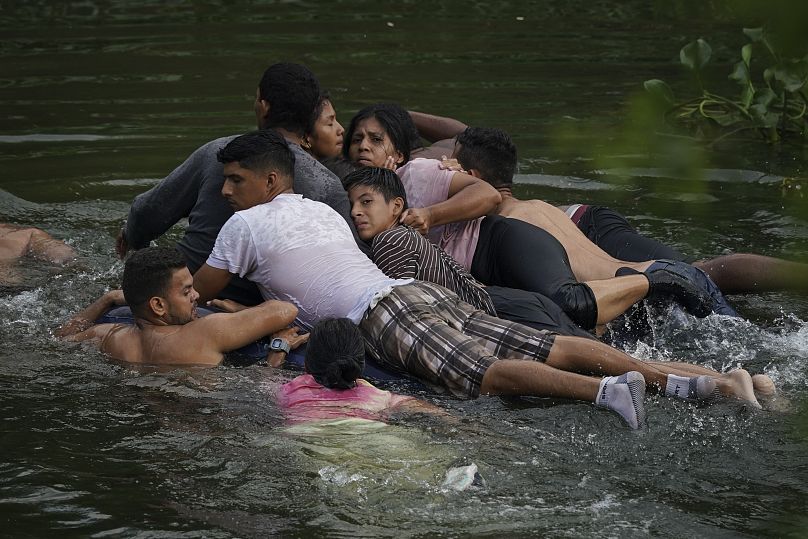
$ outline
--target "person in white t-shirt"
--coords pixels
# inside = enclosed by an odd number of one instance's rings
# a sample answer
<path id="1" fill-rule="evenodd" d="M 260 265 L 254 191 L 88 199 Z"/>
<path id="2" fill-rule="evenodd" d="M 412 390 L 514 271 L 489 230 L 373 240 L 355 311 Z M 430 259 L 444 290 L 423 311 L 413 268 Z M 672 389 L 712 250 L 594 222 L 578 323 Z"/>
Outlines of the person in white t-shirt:
<path id="1" fill-rule="evenodd" d="M 347 317 L 359 326 L 371 357 L 385 366 L 406 372 L 431 385 L 442 386 L 458 397 L 475 398 L 481 394 L 526 395 L 586 400 L 617 412 L 633 429 L 644 424 L 645 375 L 667 393 L 694 400 L 711 397 L 717 384 L 709 376 L 687 377 L 672 376 L 607 348 L 594 354 L 589 339 L 559 336 L 493 317 L 461 301 L 454 293 L 436 284 L 387 278 L 358 248 L 344 219 L 326 205 L 292 193 L 293 158 L 285 140 L 269 130 L 239 136 L 217 153 L 224 166 L 225 180 L 222 193 L 237 211 L 221 229 L 211 255 L 193 278 L 202 300 L 213 298 L 234 274 L 255 281 L 266 299 L 283 299 L 298 307 L 297 323 L 307 329 L 323 318 Z M 752 384 L 748 378 L 738 381 L 754 403 Z M 644 373 L 631 369 L 638 365 Z M 601 378 L 586 375 L 612 375 Z"/>

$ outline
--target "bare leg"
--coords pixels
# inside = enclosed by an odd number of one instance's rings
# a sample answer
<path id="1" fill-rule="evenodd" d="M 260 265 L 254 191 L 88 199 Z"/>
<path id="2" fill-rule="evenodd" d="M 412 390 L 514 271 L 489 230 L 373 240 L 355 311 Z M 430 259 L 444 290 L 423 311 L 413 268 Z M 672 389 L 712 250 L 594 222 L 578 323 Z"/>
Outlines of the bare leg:
<path id="1" fill-rule="evenodd" d="M 808 291 L 808 264 L 798 263 L 776 258 L 753 254 L 739 253 L 719 257 L 709 260 L 696 262 L 692 265 L 700 268 L 711 277 L 724 294 L 752 293 L 779 290 L 785 290 Z"/>
<path id="2" fill-rule="evenodd" d="M 745 369 L 736 369 L 727 373 L 720 373 L 703 366 L 681 362 L 669 362 L 647 361 L 656 368 L 665 369 L 673 374 L 688 375 L 706 375 L 711 376 L 715 379 L 717 388 L 722 395 L 736 397 L 748 401 L 758 408 L 760 405 L 755 395 L 754 379 Z M 762 375 L 756 375 L 764 377 L 757 379 L 762 388 L 766 379 L 773 389 L 774 384 L 768 376 Z"/>
<path id="3" fill-rule="evenodd" d="M 505 359 L 494 362 L 485 372 L 480 389 L 480 394 L 501 395 L 514 395 L 567 398 L 594 402 L 598 391 L 599 379 L 557 369 L 540 362 L 524 360 L 510 360 Z"/>
<path id="4" fill-rule="evenodd" d="M 633 275 L 622 277 L 613 277 L 609 279 L 586 282 L 595 296 L 598 312 L 597 325 L 606 324 L 623 313 L 634 304 L 647 296 L 649 288 L 649 280 L 643 275 Z"/>
<path id="5" fill-rule="evenodd" d="M 754 393 L 753 381 L 748 372 L 741 368 L 727 373 L 721 373 L 701 366 L 677 362 L 640 361 L 616 349 L 602 343 L 574 337 L 557 336 L 546 362 L 550 366 L 563 370 L 567 370 L 584 374 L 615 375 L 631 371 L 638 371 L 644 376 L 649 388 L 659 391 L 665 388 L 669 374 L 688 377 L 706 375 L 713 378 L 720 393 L 724 395 L 736 397 L 749 402 L 756 407 L 760 407 Z"/>

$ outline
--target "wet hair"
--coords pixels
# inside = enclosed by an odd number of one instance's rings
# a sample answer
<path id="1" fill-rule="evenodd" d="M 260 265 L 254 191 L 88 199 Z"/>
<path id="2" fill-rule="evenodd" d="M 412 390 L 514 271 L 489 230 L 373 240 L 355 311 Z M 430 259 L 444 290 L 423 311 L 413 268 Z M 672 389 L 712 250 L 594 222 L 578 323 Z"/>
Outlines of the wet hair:
<path id="1" fill-rule="evenodd" d="M 351 140 L 359 122 L 369 118 L 375 118 L 385 130 L 395 149 L 403 155 L 405 164 L 410 160 L 412 150 L 422 147 L 421 140 L 416 127 L 408 112 L 397 104 L 385 103 L 379 103 L 361 109 L 352 119 L 345 133 L 345 142 L 343 146 L 343 154 L 345 158 L 349 158 L 349 149 Z"/>
<path id="2" fill-rule="evenodd" d="M 365 358 L 364 342 L 358 328 L 349 318 L 336 318 L 334 319 L 324 319 L 314 326 L 309 337 L 304 364 L 306 372 L 312 375 L 319 384 L 332 389 L 348 389 L 354 387 L 356 379 L 360 377 L 364 368 Z"/>
<path id="3" fill-rule="evenodd" d="M 217 152 L 218 161 L 225 164 L 237 161 L 241 167 L 254 171 L 262 171 L 275 170 L 280 175 L 289 179 L 289 184 L 293 182 L 295 157 L 285 138 L 273 130 L 261 130 L 248 133 L 235 138 Z"/>
<path id="4" fill-rule="evenodd" d="M 364 167 L 356 170 L 345 177 L 343 181 L 343 185 L 347 191 L 356 186 L 366 186 L 370 187 L 382 195 L 387 203 L 398 197 L 402 198 L 404 204 L 403 209 L 407 209 L 408 205 L 406 192 L 402 182 L 396 173 L 389 169 L 376 167 Z"/>
<path id="5" fill-rule="evenodd" d="M 173 247 L 148 247 L 133 252 L 125 262 L 122 280 L 122 289 L 125 300 L 135 316 L 144 316 L 148 314 L 146 308 L 149 300 L 156 296 L 165 296 L 171 283 L 172 278 L 175 272 L 186 267 L 185 257 Z"/>
<path id="6" fill-rule="evenodd" d="M 265 127 L 270 128 L 281 128 L 301 136 L 310 132 L 317 117 L 314 113 L 321 101 L 321 92 L 319 82 L 314 74 L 305 66 L 293 63 L 276 63 L 268 68 L 264 73 L 258 85 L 260 98 L 268 102 L 270 107 Z"/>
<path id="7" fill-rule="evenodd" d="M 327 102 L 331 102 L 331 97 L 329 91 L 326 90 L 322 90 L 319 97 L 318 102 L 313 112 L 312 122 L 310 128 L 306 132 L 306 134 L 312 134 L 314 130 L 315 125 L 321 114 Z"/>
<path id="8" fill-rule="evenodd" d="M 468 127 L 458 135 L 456 141 L 459 146 L 454 156 L 465 170 L 477 169 L 485 181 L 495 187 L 506 187 L 512 185 L 517 163 L 517 155 L 516 148 L 511 138 L 506 132 L 496 128 Z"/>

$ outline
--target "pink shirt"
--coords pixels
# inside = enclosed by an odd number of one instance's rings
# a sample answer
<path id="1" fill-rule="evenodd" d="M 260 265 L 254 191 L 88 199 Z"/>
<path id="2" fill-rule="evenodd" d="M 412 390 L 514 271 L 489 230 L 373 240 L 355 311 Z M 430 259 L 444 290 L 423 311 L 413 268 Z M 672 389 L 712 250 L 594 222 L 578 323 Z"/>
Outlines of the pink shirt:
<path id="1" fill-rule="evenodd" d="M 409 207 L 416 208 L 422 208 L 446 201 L 449 197 L 449 188 L 455 172 L 450 170 L 444 170 L 440 168 L 440 160 L 418 158 L 410 161 L 396 170 L 404 186 L 408 200 Z M 482 217 L 469 221 L 464 221 L 431 227 L 428 233 L 429 240 L 447 253 L 462 266 L 470 270 L 478 240 L 480 231 Z"/>
<path id="2" fill-rule="evenodd" d="M 383 420 L 384 412 L 414 398 L 381 390 L 362 379 L 357 379 L 355 388 L 343 390 L 326 388 L 318 383 L 311 374 L 304 374 L 281 386 L 278 396 L 278 403 L 286 411 L 289 421 L 293 423 L 315 420 L 355 417 L 372 420 Z"/>

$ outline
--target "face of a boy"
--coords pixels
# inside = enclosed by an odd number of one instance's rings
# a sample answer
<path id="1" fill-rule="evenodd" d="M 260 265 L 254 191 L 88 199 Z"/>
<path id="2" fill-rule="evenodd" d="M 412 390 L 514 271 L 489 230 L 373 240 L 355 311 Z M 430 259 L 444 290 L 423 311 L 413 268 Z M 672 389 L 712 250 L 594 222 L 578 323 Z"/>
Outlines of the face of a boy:
<path id="1" fill-rule="evenodd" d="M 370 241 L 378 234 L 396 225 L 400 210 L 399 199 L 394 199 L 389 202 L 385 201 L 384 196 L 371 187 L 359 185 L 351 188 L 348 193 L 351 206 L 351 215 L 359 236 L 363 241 Z"/>

